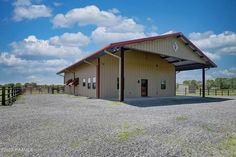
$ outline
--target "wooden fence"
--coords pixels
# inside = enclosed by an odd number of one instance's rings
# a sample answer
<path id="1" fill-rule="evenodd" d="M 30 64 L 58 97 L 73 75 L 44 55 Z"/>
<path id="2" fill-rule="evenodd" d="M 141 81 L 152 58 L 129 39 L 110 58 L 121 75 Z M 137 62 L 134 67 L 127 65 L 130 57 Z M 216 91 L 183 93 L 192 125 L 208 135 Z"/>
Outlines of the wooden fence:
<path id="1" fill-rule="evenodd" d="M 205 96 L 236 96 L 236 89 L 206 89 L 205 92 Z M 201 88 L 196 90 L 187 90 L 187 89 L 186 87 L 184 91 L 178 91 L 177 89 L 176 94 L 177 95 L 193 96 L 202 96 L 202 92 L 203 92 Z"/>
<path id="2" fill-rule="evenodd" d="M 22 93 L 22 89 L 17 87 L 13 87 L 3 86 L 4 87 L 0 87 L 0 104 L 6 106 L 4 105 L 9 105 L 13 104 L 16 100 L 17 96 L 21 95 Z"/>
<path id="3" fill-rule="evenodd" d="M 22 89 L 25 94 L 63 94 L 64 92 L 64 87 L 57 87 L 53 86 L 49 86 L 47 87 L 23 87 Z"/>

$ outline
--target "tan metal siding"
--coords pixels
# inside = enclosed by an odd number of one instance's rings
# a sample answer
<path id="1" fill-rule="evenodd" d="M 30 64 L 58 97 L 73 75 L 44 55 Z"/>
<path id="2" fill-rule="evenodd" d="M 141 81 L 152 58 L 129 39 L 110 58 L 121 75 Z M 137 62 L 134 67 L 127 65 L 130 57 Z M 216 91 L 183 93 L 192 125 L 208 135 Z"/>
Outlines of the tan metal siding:
<path id="1" fill-rule="evenodd" d="M 173 65 L 162 59 L 157 55 L 148 53 L 133 51 L 129 51 L 125 53 L 125 97 L 140 97 L 141 95 L 141 79 L 147 79 L 148 81 L 148 96 L 174 96 L 175 94 L 175 68 Z M 161 82 L 162 80 L 166 80 L 166 89 L 164 90 L 161 89 Z"/>
<path id="2" fill-rule="evenodd" d="M 148 41 L 140 43 L 132 44 L 126 46 L 126 47 L 144 51 L 149 52 L 166 55 L 169 56 L 173 56 L 178 58 L 185 59 L 193 61 L 200 63 L 205 63 L 205 61 L 199 57 L 196 53 L 194 53 L 192 49 L 187 46 L 177 38 L 167 38 L 165 39 L 160 39 L 152 41 Z M 173 46 L 176 42 L 178 46 L 178 50 L 176 52 L 173 47 Z"/>
<path id="3" fill-rule="evenodd" d="M 65 93 L 68 94 L 74 94 L 74 88 L 75 87 L 66 85 L 65 88 Z M 70 79 L 74 79 L 74 74 L 69 72 L 65 72 L 65 83 Z"/>
<path id="4" fill-rule="evenodd" d="M 119 60 L 118 59 L 114 57 L 109 55 L 106 55 L 100 58 L 100 94 L 101 98 L 116 98 L 118 97 L 117 82 L 117 78 L 119 73 L 118 64 Z"/>
<path id="5" fill-rule="evenodd" d="M 95 77 L 96 77 L 96 61 L 93 61 L 92 64 L 94 65 L 92 65 L 85 63 L 79 66 L 74 70 L 75 72 L 75 76 L 76 78 L 79 77 L 79 86 L 78 84 L 75 88 L 75 93 L 76 95 L 80 95 L 94 98 L 96 97 L 96 89 L 93 89 L 92 86 L 92 78 Z M 91 78 L 91 89 L 88 89 L 88 78 Z M 85 78 L 86 82 L 86 86 L 83 86 L 83 78 Z"/>
<path id="6" fill-rule="evenodd" d="M 70 94 L 74 94 L 74 87 L 75 89 L 75 95 L 81 95 L 89 97 L 91 97 L 95 98 L 96 96 L 96 89 L 93 89 L 92 86 L 92 78 L 95 77 L 96 77 L 96 61 L 94 61 L 91 63 L 95 65 L 92 65 L 85 63 L 79 66 L 75 69 L 74 69 L 70 71 L 75 72 L 75 78 L 79 77 L 79 85 L 75 86 L 77 87 L 71 86 L 66 86 L 65 89 L 65 93 Z M 74 79 L 74 75 L 73 73 L 65 72 L 65 81 L 68 81 L 70 79 Z M 87 82 L 88 84 L 88 80 L 89 76 L 91 79 L 91 89 L 88 89 Z M 86 86 L 83 86 L 83 78 L 85 78 L 86 82 Z"/>
<path id="7" fill-rule="evenodd" d="M 137 83 L 142 79 L 148 79 L 148 96 L 175 96 L 175 80 L 176 82 L 175 68 L 173 65 L 162 59 L 158 55 L 144 52 L 132 51 L 126 51 L 124 60 L 125 60 L 125 89 L 125 97 L 141 97 L 141 82 Z M 118 98 L 117 81 L 118 73 L 119 75 L 118 59 L 109 55 L 104 55 L 106 56 L 101 57 L 101 98 Z M 161 90 L 161 80 L 166 80 L 166 90 Z"/>

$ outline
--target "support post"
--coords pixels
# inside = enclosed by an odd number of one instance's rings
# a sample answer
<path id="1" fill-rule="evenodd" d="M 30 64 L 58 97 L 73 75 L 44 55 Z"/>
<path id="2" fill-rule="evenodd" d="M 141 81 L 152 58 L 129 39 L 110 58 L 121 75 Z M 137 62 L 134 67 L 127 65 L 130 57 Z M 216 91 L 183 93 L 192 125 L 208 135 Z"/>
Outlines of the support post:
<path id="1" fill-rule="evenodd" d="M 100 58 L 97 59 L 96 74 L 96 96 L 99 100 L 100 96 Z"/>
<path id="2" fill-rule="evenodd" d="M 205 68 L 203 66 L 202 71 L 202 96 L 204 99 L 205 95 Z"/>
<path id="3" fill-rule="evenodd" d="M 119 100 L 120 102 L 124 101 L 124 50 L 125 49 L 121 48 L 119 62 Z"/>

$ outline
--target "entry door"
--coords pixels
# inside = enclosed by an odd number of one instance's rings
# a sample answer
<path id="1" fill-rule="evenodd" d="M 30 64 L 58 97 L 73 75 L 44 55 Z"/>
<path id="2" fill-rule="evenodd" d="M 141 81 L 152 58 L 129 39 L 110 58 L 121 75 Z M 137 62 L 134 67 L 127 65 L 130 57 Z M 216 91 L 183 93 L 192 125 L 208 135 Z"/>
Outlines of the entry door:
<path id="1" fill-rule="evenodd" d="M 146 79 L 141 79 L 141 96 L 144 97 L 148 96 L 148 80 Z"/>

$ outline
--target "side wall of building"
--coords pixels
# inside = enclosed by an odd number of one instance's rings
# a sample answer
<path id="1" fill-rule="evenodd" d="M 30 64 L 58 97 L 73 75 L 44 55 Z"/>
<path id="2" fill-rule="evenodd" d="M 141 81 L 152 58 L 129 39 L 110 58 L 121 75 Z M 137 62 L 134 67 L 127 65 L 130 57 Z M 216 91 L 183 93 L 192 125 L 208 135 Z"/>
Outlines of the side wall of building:
<path id="1" fill-rule="evenodd" d="M 93 80 L 94 76 L 96 79 L 96 60 L 95 60 L 91 63 L 94 65 L 92 65 L 85 63 L 72 70 L 71 71 L 75 73 L 75 78 L 79 78 L 79 83 L 78 85 L 74 87 L 75 86 L 66 86 L 65 88 L 65 92 L 68 94 L 72 94 L 85 96 L 95 98 L 96 96 L 96 89 L 93 89 L 92 82 L 93 84 Z M 74 74 L 72 73 L 66 72 L 65 75 L 65 82 L 70 79 L 74 79 Z M 88 80 L 90 78 L 91 83 L 91 87 L 92 88 L 88 89 Z M 85 86 L 83 86 L 83 79 L 85 79 Z"/>
<path id="2" fill-rule="evenodd" d="M 64 79 L 65 83 L 69 80 L 72 79 L 74 79 L 74 74 L 70 72 L 65 72 L 64 78 L 65 77 Z M 66 85 L 65 88 L 65 93 L 68 94 L 74 94 L 74 86 L 70 86 Z"/>
<path id="3" fill-rule="evenodd" d="M 175 96 L 175 86 L 176 81 L 175 68 L 173 65 L 162 59 L 158 55 L 149 53 L 134 51 L 126 51 L 124 54 L 125 62 L 124 69 L 125 69 L 124 73 L 125 79 L 125 98 L 132 97 L 141 97 L 141 79 L 148 79 L 148 96 Z M 101 98 L 118 98 L 119 91 L 117 88 L 118 79 L 119 75 L 119 60 L 111 55 L 106 55 L 101 58 Z M 161 81 L 166 81 L 166 89 L 162 90 L 161 87 Z"/>
<path id="4" fill-rule="evenodd" d="M 75 69 L 75 77 L 78 78 L 79 76 L 79 85 L 75 87 L 75 95 L 80 95 L 95 98 L 96 96 L 96 89 L 93 89 L 92 82 L 93 84 L 93 80 L 94 76 L 96 79 L 96 61 L 95 59 L 92 63 L 92 65 L 86 63 L 79 66 Z M 92 88 L 88 89 L 88 80 L 90 78 L 91 83 L 91 87 Z M 83 86 L 83 79 L 85 79 L 87 85 Z"/>

